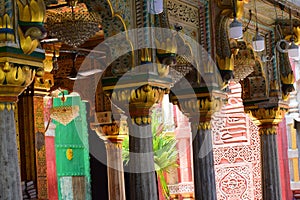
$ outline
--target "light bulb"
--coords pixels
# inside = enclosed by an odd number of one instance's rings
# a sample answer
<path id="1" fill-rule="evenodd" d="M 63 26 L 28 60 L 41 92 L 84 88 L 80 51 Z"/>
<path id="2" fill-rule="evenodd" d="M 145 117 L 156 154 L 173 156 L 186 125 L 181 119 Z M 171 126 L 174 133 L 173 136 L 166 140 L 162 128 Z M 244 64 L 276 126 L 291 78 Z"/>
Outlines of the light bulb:
<path id="1" fill-rule="evenodd" d="M 252 44 L 254 51 L 259 52 L 264 50 L 265 48 L 265 42 L 264 37 L 262 37 L 257 31 L 254 37 L 253 36 Z"/>
<path id="2" fill-rule="evenodd" d="M 149 0 L 147 1 L 148 3 L 148 12 L 151 14 L 159 14 L 163 12 L 163 0 Z"/>
<path id="3" fill-rule="evenodd" d="M 242 23 L 237 20 L 236 19 L 235 17 L 233 21 L 230 25 L 229 28 L 229 37 L 234 39 L 238 39 L 243 37 L 243 30 Z"/>

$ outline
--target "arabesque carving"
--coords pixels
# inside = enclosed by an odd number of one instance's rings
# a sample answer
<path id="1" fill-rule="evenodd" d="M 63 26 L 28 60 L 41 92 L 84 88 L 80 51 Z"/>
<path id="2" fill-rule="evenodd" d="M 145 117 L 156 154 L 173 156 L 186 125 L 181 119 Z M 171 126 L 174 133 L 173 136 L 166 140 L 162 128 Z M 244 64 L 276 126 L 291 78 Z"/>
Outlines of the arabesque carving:
<path id="1" fill-rule="evenodd" d="M 238 41 L 237 44 L 238 51 L 235 56 L 234 63 L 234 71 L 233 73 L 235 82 L 237 82 L 237 83 L 241 80 L 242 80 L 252 73 L 256 64 L 255 54 L 253 48 L 248 43 L 248 46 L 244 40 L 241 41 Z"/>
<path id="2" fill-rule="evenodd" d="M 174 18 L 180 22 L 193 25 L 195 26 L 199 26 L 199 15 L 197 7 L 191 6 L 188 4 L 186 4 L 176 0 L 169 0 L 167 1 L 168 15 L 173 18 Z"/>
<path id="3" fill-rule="evenodd" d="M 221 111 L 214 114 L 212 121 L 213 147 L 214 161 L 216 173 L 216 181 L 217 195 L 218 199 L 238 199 L 245 200 L 251 199 L 258 200 L 262 199 L 261 178 L 261 164 L 260 157 L 261 153 L 260 146 L 260 138 L 258 134 L 258 128 L 244 112 L 243 100 L 241 98 L 241 86 L 231 81 L 229 84 L 230 91 L 228 94 L 228 103 L 222 107 Z"/>
<path id="4" fill-rule="evenodd" d="M 242 98 L 245 100 L 253 100 L 258 99 L 265 98 L 269 95 L 271 96 L 271 93 L 269 94 L 269 90 L 267 87 L 268 83 L 265 74 L 263 65 L 261 61 L 258 57 L 256 57 L 254 63 L 253 68 L 253 72 L 244 79 L 241 82 L 243 90 L 243 94 Z M 277 84 L 276 80 L 275 82 L 270 82 L 270 90 L 273 90 L 272 83 Z"/>

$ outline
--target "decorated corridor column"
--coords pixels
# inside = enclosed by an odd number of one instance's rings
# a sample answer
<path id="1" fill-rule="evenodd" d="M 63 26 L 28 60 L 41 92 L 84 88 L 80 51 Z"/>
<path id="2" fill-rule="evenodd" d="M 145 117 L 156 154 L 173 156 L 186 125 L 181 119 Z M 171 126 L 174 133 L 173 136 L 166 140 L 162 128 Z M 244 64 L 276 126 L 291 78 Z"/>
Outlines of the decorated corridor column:
<path id="1" fill-rule="evenodd" d="M 127 122 L 129 129 L 129 165 L 130 199 L 139 200 L 158 200 L 157 183 L 154 164 L 152 135 L 151 126 L 151 109 L 154 104 L 161 102 L 164 95 L 168 90 L 168 84 L 161 84 L 159 87 L 150 81 L 145 85 L 141 85 L 145 82 L 139 82 L 140 86 L 132 87 L 132 84 L 127 84 L 127 88 L 125 83 L 111 91 L 109 95 L 111 95 L 111 100 L 113 104 L 122 109 L 127 116 Z M 127 77 L 133 80 L 137 78 L 133 75 Z"/>
<path id="2" fill-rule="evenodd" d="M 21 188 L 21 184 L 20 171 L 19 167 L 17 150 L 16 135 L 16 131 L 14 115 L 13 106 L 14 108 L 14 101 L 7 100 L 2 97 L 0 107 L 1 105 L 0 116 L 0 143 L 1 147 L 0 156 L 1 161 L 0 170 L 0 199 L 9 199 L 11 200 L 16 199 L 22 199 Z M 3 89 L 3 85 L 1 85 L 1 89 Z M 10 94 L 6 94 L 7 96 Z"/>
<path id="3" fill-rule="evenodd" d="M 288 109 L 288 105 L 278 105 L 277 107 L 263 108 L 247 108 L 246 112 L 250 114 L 251 117 L 258 126 L 261 140 L 261 151 L 262 173 L 262 177 L 263 199 L 266 200 L 278 200 L 282 199 L 281 194 L 280 179 L 278 159 L 277 134 L 278 123 L 281 121 Z"/>
<path id="4" fill-rule="evenodd" d="M 104 142 L 106 147 L 107 159 L 107 165 L 108 185 L 109 199 L 112 200 L 116 199 L 121 200 L 126 200 L 125 191 L 125 186 L 123 165 L 122 156 L 122 143 L 128 132 L 125 116 L 118 113 L 113 114 L 114 117 L 118 117 L 118 119 L 113 119 L 116 121 L 111 121 L 111 112 L 97 112 L 98 123 L 102 118 L 101 123 L 95 124 L 93 128 Z M 107 119 L 107 120 L 102 119 Z"/>
<path id="5" fill-rule="evenodd" d="M 0 148 L 0 199 L 11 200 L 22 199 L 20 172 L 17 149 L 16 130 L 14 111 L 13 110 L 17 101 L 19 96 L 33 80 L 36 73 L 41 76 L 43 73 L 43 61 L 45 56 L 43 51 L 34 51 L 39 44 L 38 39 L 42 38 L 43 34 L 43 23 L 45 11 L 45 7 L 43 1 L 19 1 L 1 0 L 0 4 L 3 5 L 0 14 L 1 21 L 0 36 L 0 41 L 1 45 L 0 50 Z M 30 15 L 25 13 L 31 13 Z"/>
<path id="6" fill-rule="evenodd" d="M 220 108 L 224 100 L 226 95 L 221 92 L 213 91 L 211 96 L 209 92 L 205 94 L 203 92 L 201 97 L 196 99 L 188 98 L 184 99 L 177 95 L 179 101 L 175 101 L 179 106 L 182 112 L 190 118 L 192 130 L 193 150 L 194 181 L 194 191 L 196 200 L 216 200 L 216 188 L 214 167 L 213 152 L 212 142 L 211 127 L 210 123 L 212 114 Z"/>
<path id="7" fill-rule="evenodd" d="M 162 101 L 163 97 L 166 92 L 164 89 L 162 89 L 148 85 L 144 85 L 132 91 L 133 94 L 130 99 L 129 106 L 129 113 L 131 118 L 128 122 L 129 128 L 129 142 L 130 158 L 129 162 L 130 176 L 130 199 L 141 200 L 146 199 L 150 200 L 154 200 L 158 199 L 157 187 L 157 183 L 154 164 L 153 142 L 152 140 L 151 117 L 151 109 L 154 104 Z"/>

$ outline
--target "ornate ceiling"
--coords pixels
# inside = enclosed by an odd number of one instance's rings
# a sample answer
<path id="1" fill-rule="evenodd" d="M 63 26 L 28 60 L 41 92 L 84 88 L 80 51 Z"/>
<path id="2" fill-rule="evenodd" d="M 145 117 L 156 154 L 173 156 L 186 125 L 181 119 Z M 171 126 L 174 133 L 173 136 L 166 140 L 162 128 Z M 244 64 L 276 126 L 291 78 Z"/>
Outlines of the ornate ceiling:
<path id="1" fill-rule="evenodd" d="M 256 7 L 258 23 L 260 24 L 259 29 L 266 32 L 267 31 L 274 28 L 276 20 L 284 20 L 289 21 L 289 12 L 291 8 L 293 19 L 300 19 L 300 1 L 296 0 L 244 0 L 244 2 L 249 2 L 244 5 L 244 15 L 243 22 L 245 27 L 249 20 L 249 10 L 251 10 L 253 15 L 251 21 L 249 25 L 249 31 L 247 31 L 248 36 L 251 40 L 253 35 L 255 31 L 255 24 L 256 20 L 255 15 L 255 7 Z M 71 70 L 72 66 L 72 56 L 68 55 L 69 53 L 65 52 L 59 54 L 62 56 L 58 58 L 58 62 L 59 66 L 58 70 L 53 72 L 55 79 L 66 79 Z M 104 34 L 99 23 L 100 31 L 88 40 L 82 45 L 76 48 L 63 44 L 60 49 L 65 50 L 72 50 L 81 51 L 87 53 L 92 49 L 98 44 L 102 42 L 104 38 Z M 67 4 L 66 1 L 61 0 L 57 0 L 59 1 L 51 0 L 46 1 L 47 5 L 47 12 L 48 16 L 67 8 Z M 196 0 L 184 0 L 190 4 L 197 4 Z M 80 64 L 80 59 L 78 59 L 78 64 Z M 78 5 L 84 5 L 83 3 Z M 86 10 L 86 7 L 82 8 Z"/>
<path id="2" fill-rule="evenodd" d="M 86 55 L 87 55 L 100 43 L 104 40 L 104 35 L 100 22 L 99 24 L 99 31 L 93 36 L 87 40 L 81 45 L 76 47 L 67 45 L 56 40 L 51 40 L 52 38 L 56 39 L 55 36 L 49 34 L 49 30 L 48 30 L 48 35 L 42 44 L 44 49 L 49 50 L 50 48 L 50 55 L 54 48 L 56 51 L 55 56 L 58 58 L 55 64 L 59 67 L 54 68 L 52 72 L 54 76 L 55 85 L 53 89 L 55 89 L 59 87 L 67 89 L 71 91 L 72 90 L 74 81 L 67 78 L 71 73 L 73 66 L 73 53 L 75 52 L 79 53 L 75 62 L 74 67 L 78 70 Z M 56 14 L 61 16 L 62 12 L 71 12 L 71 8 L 67 5 L 66 1 L 60 0 L 58 1 L 46 1 L 47 8 L 46 13 L 46 29 L 49 29 L 47 22 L 51 16 L 55 20 Z M 89 13 L 84 3 L 81 3 L 76 6 L 74 10 L 76 11 L 80 10 L 81 14 L 84 12 Z M 60 46 L 56 48 L 53 46 Z M 68 30 L 71 32 L 73 30 Z"/>

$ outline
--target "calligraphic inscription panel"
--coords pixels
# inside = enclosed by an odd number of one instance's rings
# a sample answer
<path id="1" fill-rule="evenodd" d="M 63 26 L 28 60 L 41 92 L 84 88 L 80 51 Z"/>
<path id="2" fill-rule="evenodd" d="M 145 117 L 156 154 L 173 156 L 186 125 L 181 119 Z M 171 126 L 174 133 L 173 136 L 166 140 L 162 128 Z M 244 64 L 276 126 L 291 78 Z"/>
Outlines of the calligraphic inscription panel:
<path id="1" fill-rule="evenodd" d="M 216 187 L 218 200 L 257 200 L 262 199 L 261 182 L 261 177 L 260 144 L 260 140 L 257 127 L 248 116 L 244 113 L 244 109 L 241 97 L 241 88 L 240 84 L 230 83 L 229 86 L 230 92 L 228 95 L 228 102 L 219 113 L 214 114 L 212 123 L 213 145 L 216 179 Z"/>

